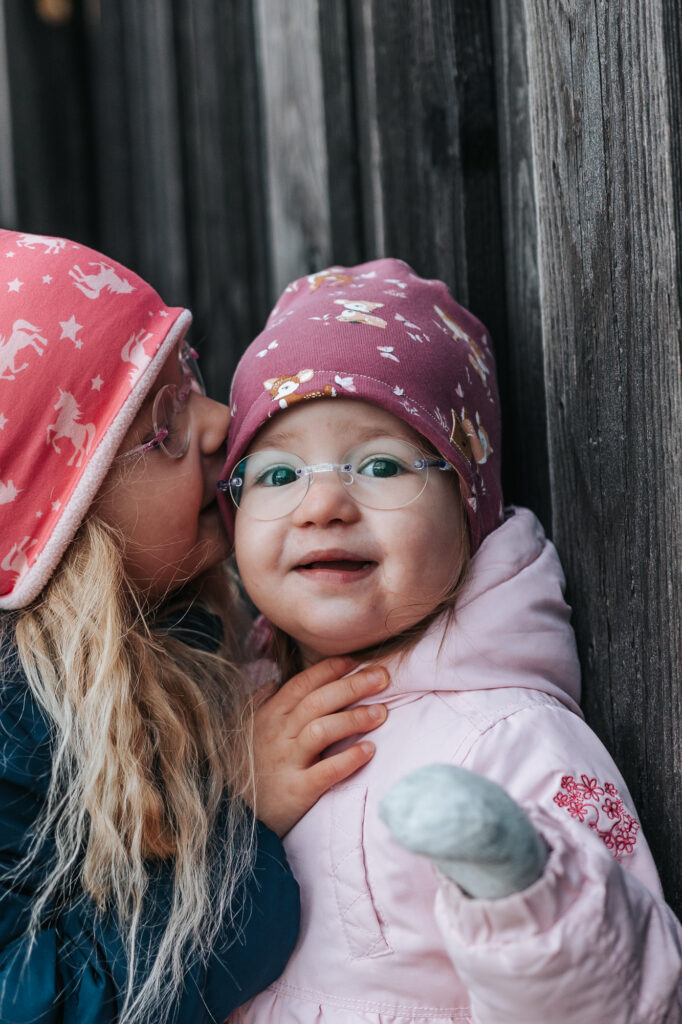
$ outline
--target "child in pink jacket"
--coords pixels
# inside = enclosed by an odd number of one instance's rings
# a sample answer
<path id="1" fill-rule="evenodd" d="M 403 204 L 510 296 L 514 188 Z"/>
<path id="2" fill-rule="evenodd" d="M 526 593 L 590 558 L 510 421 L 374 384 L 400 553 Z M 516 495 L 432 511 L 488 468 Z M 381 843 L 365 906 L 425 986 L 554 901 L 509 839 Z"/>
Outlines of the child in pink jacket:
<path id="1" fill-rule="evenodd" d="M 584 722 L 579 707 L 579 669 L 559 558 L 531 511 L 502 507 L 499 408 L 491 346 L 483 326 L 453 300 L 443 283 L 421 279 L 399 260 L 384 259 L 352 268 L 336 267 L 291 284 L 236 370 L 231 399 L 232 419 L 221 500 L 244 586 L 270 626 L 270 654 L 286 673 L 332 654 L 355 651 L 359 660 L 385 663 L 392 682 L 374 702 L 379 720 L 375 757 L 353 777 L 327 792 L 287 835 L 285 849 L 303 891 L 300 940 L 281 978 L 232 1018 L 250 1024 L 408 1024 L 412 1022 L 501 1024 L 671 1024 L 682 1020 L 682 931 L 662 897 L 657 875 L 624 781 L 604 747 Z"/>

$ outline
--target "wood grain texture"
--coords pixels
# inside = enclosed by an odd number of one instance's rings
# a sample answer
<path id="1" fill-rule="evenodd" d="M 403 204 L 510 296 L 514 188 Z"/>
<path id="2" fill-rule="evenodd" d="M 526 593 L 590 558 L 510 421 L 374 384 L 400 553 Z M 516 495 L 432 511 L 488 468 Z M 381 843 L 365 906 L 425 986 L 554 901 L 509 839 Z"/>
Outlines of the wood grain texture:
<path id="1" fill-rule="evenodd" d="M 506 348 L 497 347 L 499 376 L 503 404 L 504 472 L 505 500 L 531 507 L 550 534 L 552 522 L 547 441 L 547 429 L 537 247 L 537 217 L 528 89 L 528 71 L 526 55 L 526 26 L 523 0 L 492 0 L 498 116 L 498 128 L 507 312 Z"/>
<path id="2" fill-rule="evenodd" d="M 49 24 L 38 18 L 34 4 L 18 0 L 4 0 L 4 14 L 7 45 L 9 90 L 13 106 L 11 131 L 14 173 L 14 196 L 16 221 L 23 230 L 52 234 L 70 234 L 86 243 L 93 241 L 92 165 L 90 159 L 90 126 L 86 66 L 80 18 L 75 14 L 62 24 Z"/>
<path id="3" fill-rule="evenodd" d="M 229 382 L 239 355 L 262 326 L 268 310 L 269 288 L 260 115 L 251 4 L 245 0 L 226 5 L 218 0 L 198 5 L 190 0 L 177 0 L 175 15 L 175 31 L 179 79 L 185 84 L 179 96 L 181 123 L 184 127 L 181 140 L 184 174 L 184 213 L 187 237 L 189 299 L 195 318 L 193 330 L 211 392 L 221 401 L 227 401 Z"/>
<path id="4" fill-rule="evenodd" d="M 403 258 L 424 275 L 442 277 L 465 306 L 469 300 L 469 269 L 467 260 L 465 194 L 460 133 L 460 105 L 457 87 L 454 5 L 436 0 L 421 3 L 414 0 L 351 0 L 358 124 L 363 190 L 363 205 L 367 258 L 389 255 Z"/>
<path id="5" fill-rule="evenodd" d="M 671 170 L 673 189 L 672 196 L 676 230 L 676 244 L 678 295 L 678 303 L 682 309 L 682 0 L 662 0 L 663 24 L 663 32 L 665 45 L 667 90 L 670 124 Z"/>
<path id="6" fill-rule="evenodd" d="M 112 234 L 112 256 L 127 251 L 130 265 L 156 288 L 168 304 L 186 304 L 189 295 L 186 242 L 183 209 L 183 173 L 180 137 L 182 130 L 178 100 L 179 85 L 174 40 L 173 7 L 162 0 L 147 0 L 143 5 L 131 0 L 123 0 L 118 4 L 101 3 L 89 23 L 90 43 L 93 56 L 91 76 L 95 108 L 94 123 L 99 146 L 98 193 L 100 206 L 106 209 L 101 236 L 103 248 Z"/>
<path id="7" fill-rule="evenodd" d="M 346 266 L 355 265 L 364 258 L 364 237 L 360 196 L 360 172 L 357 130 L 357 116 L 352 69 L 354 60 L 351 43 L 351 28 L 347 0 L 323 0 L 319 8 L 319 34 L 324 103 L 332 261 Z"/>
<path id="8" fill-rule="evenodd" d="M 441 277 L 450 285 L 456 297 L 485 320 L 495 338 L 503 332 L 505 317 L 491 31 L 487 6 L 464 0 L 453 3 L 442 0 L 351 0 L 358 130 L 362 171 L 364 232 L 367 256 L 392 255 L 406 259 L 423 275 Z"/>
<path id="9" fill-rule="evenodd" d="M 682 837 L 682 696 L 680 688 L 682 592 L 680 579 L 682 485 L 679 432 L 682 403 L 679 350 L 680 330 L 666 79 L 661 3 L 612 6 L 589 0 L 536 4 L 526 1 L 531 117 L 539 230 L 539 257 L 554 535 L 567 572 L 584 675 L 584 699 L 589 721 L 604 738 L 625 774 L 661 870 L 668 898 L 679 913 L 682 908 L 682 878 L 674 851 Z"/>
<path id="10" fill-rule="evenodd" d="M 17 228 L 17 211 L 14 158 L 12 132 L 12 105 L 9 85 L 7 39 L 5 28 L 4 4 L 0 3 L 0 224 L 7 228 Z"/>
<path id="11" fill-rule="evenodd" d="M 273 289 L 272 301 L 289 281 L 310 271 L 330 264 L 333 260 L 324 103 L 324 88 L 321 68 L 318 0 L 290 0 L 285 4 L 273 4 L 265 0 L 259 0 L 255 6 L 266 146 L 269 234 Z"/>

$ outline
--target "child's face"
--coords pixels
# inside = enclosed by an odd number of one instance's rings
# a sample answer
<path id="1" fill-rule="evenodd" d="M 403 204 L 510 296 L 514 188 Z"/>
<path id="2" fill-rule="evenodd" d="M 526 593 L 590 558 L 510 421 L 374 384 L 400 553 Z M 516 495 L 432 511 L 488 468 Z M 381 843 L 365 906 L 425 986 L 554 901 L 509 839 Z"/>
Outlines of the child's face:
<path id="1" fill-rule="evenodd" d="M 242 580 L 251 599 L 268 618 L 297 641 L 306 664 L 325 656 L 373 646 L 419 622 L 434 609 L 452 583 L 460 555 L 457 504 L 460 500 L 454 473 L 431 470 L 426 488 L 413 503 L 393 510 L 378 510 L 358 505 L 335 472 L 316 474 L 300 506 L 281 519 L 261 521 L 237 511 L 235 529 L 235 551 Z M 393 414 L 365 402 L 343 398 L 307 402 L 275 418 L 261 430 L 248 453 L 274 448 L 299 455 L 308 465 L 339 461 L 352 447 L 373 437 L 395 437 L 424 447 L 419 435 Z"/>
<path id="2" fill-rule="evenodd" d="M 229 412 L 227 407 L 193 391 L 189 396 L 190 439 L 187 451 L 180 459 L 171 459 L 158 448 L 141 455 L 115 461 L 101 489 L 95 508 L 106 521 L 121 530 L 126 538 L 126 567 L 129 575 L 143 593 L 157 597 L 169 592 L 230 555 L 230 545 L 217 507 L 216 486 L 224 461 Z M 123 454 L 153 436 L 152 406 L 159 389 L 166 384 L 183 384 L 177 353 L 172 353 L 166 362 L 153 388 L 136 416 L 119 449 Z"/>

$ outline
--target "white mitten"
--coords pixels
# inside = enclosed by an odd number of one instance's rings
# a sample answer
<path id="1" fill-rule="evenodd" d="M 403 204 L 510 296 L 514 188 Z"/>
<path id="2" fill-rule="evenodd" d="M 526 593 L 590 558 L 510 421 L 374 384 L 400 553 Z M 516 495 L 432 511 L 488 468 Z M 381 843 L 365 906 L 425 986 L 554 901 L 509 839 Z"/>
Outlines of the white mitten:
<path id="1" fill-rule="evenodd" d="M 416 770 L 396 783 L 380 803 L 379 813 L 397 841 L 410 850 L 430 858 L 441 872 L 451 879 L 469 896 L 489 899 L 500 898 L 525 889 L 542 875 L 549 851 L 546 844 L 516 802 L 496 783 L 465 769 L 443 764 L 432 764 Z"/>

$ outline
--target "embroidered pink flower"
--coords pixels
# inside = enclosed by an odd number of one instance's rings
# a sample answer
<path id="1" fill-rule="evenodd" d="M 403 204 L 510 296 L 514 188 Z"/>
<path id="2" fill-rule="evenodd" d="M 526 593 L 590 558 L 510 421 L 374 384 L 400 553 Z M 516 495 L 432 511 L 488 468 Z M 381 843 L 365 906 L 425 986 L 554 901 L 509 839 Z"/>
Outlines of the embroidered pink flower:
<path id="1" fill-rule="evenodd" d="M 589 778 L 582 773 L 581 778 L 582 786 L 578 787 L 583 791 L 585 798 L 597 801 L 604 793 L 604 789 L 598 786 L 596 778 Z"/>
<path id="2" fill-rule="evenodd" d="M 634 850 L 640 825 L 638 821 L 626 811 L 622 800 L 613 784 L 609 782 L 599 785 L 596 778 L 581 774 L 579 783 L 571 774 L 561 777 L 561 789 L 554 795 L 553 800 L 557 805 L 565 808 L 571 816 L 584 823 L 600 837 L 606 846 L 616 857 Z"/>
<path id="3" fill-rule="evenodd" d="M 620 817 L 623 807 L 621 800 L 613 800 L 607 797 L 602 804 L 602 809 L 607 816 L 612 819 Z"/>

